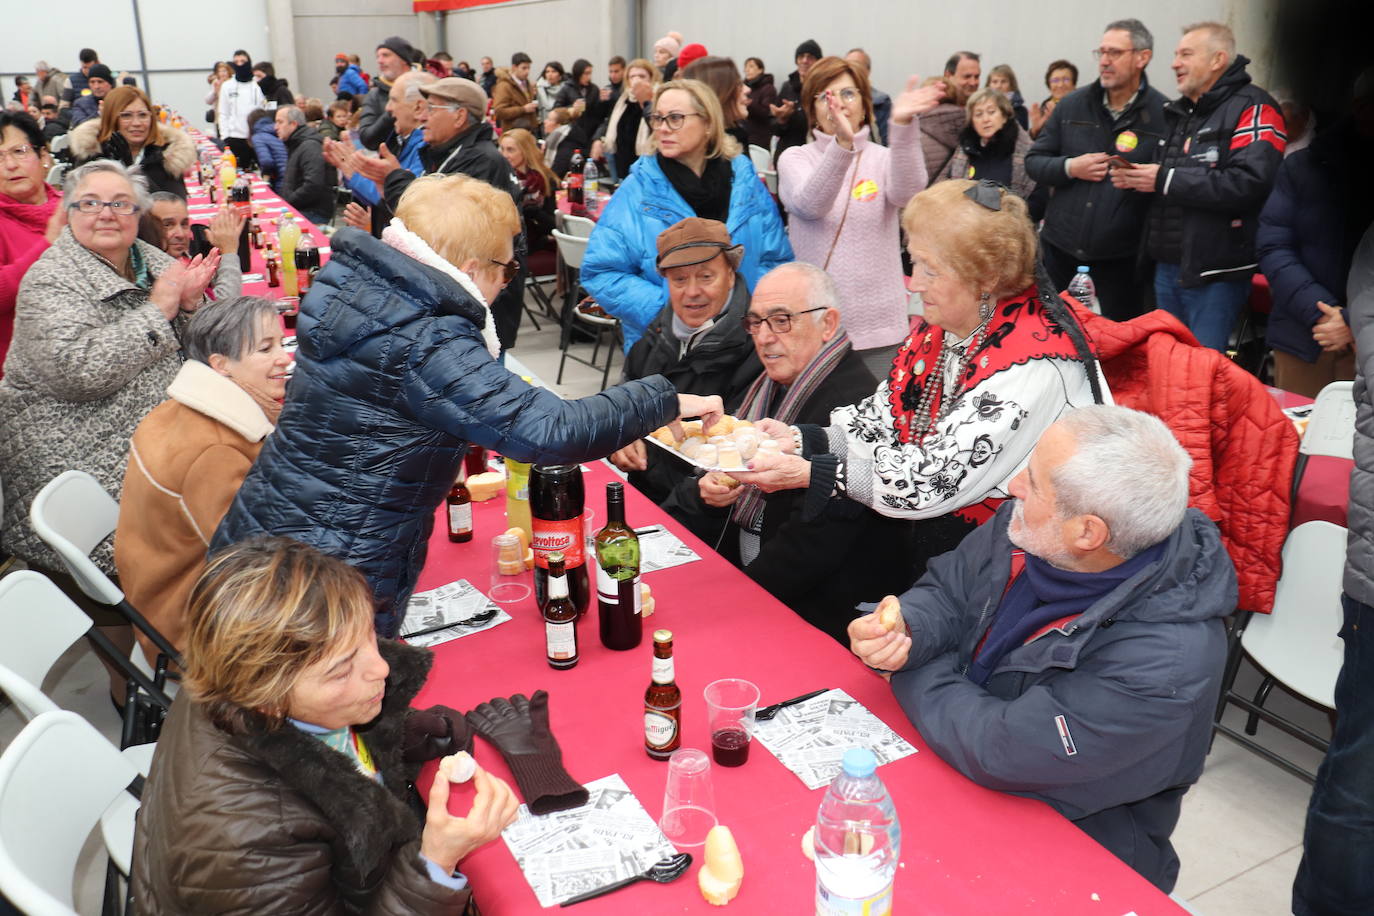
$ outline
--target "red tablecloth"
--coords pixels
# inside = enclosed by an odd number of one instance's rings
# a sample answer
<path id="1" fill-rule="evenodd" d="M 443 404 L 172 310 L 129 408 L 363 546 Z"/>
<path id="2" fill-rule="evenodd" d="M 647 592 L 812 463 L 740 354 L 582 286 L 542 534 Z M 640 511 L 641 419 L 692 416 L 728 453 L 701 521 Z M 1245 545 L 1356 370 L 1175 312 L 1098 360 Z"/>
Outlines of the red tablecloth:
<path id="1" fill-rule="evenodd" d="M 1350 478 L 1354 465 L 1352 460 L 1337 457 L 1317 455 L 1309 458 L 1294 503 L 1291 527 L 1319 519 L 1344 527 L 1347 523 Z M 1314 403 L 1312 398 L 1269 386 L 1269 391 L 1283 409 Z"/>
<path id="2" fill-rule="evenodd" d="M 571 215 L 598 220 L 610 198 L 610 194 L 598 193 L 595 198 L 595 202 L 592 208 L 582 207 L 575 208 L 569 201 L 565 190 L 558 190 L 556 198 L 557 209 L 566 215 Z"/>
<path id="3" fill-rule="evenodd" d="M 683 691 L 683 747 L 709 748 L 702 691 L 707 682 L 723 676 L 746 677 L 760 686 L 765 704 L 823 687 L 842 687 L 919 749 L 918 754 L 882 767 L 879 772 L 895 799 L 903 825 L 903 853 L 896 886 L 897 911 L 950 914 L 1045 913 L 1102 916 L 1177 914 L 1180 908 L 1045 804 L 980 788 L 949 767 L 922 743 L 885 684 L 830 638 L 811 628 L 632 489 L 626 489 L 627 513 L 632 525 L 666 524 L 700 554 L 703 560 L 645 576 L 656 597 L 657 613 L 646 621 L 645 642 L 633 652 L 612 652 L 599 645 L 594 603 L 579 629 L 581 662 L 570 671 L 554 672 L 545 663 L 542 624 L 532 598 L 509 608 L 514 619 L 488 631 L 436 647 L 433 671 L 415 706 L 442 703 L 466 710 L 495 696 L 549 689 L 552 720 L 569 772 L 583 783 L 618 772 L 654 818 L 660 816 L 667 768 L 642 751 L 642 697 L 649 680 L 653 628 L 673 630 L 677 680 Z M 813 907 L 814 867 L 800 852 L 800 838 L 814 820 L 824 790 L 809 790 L 760 745 L 742 769 L 713 768 L 718 817 L 736 836 L 747 868 L 743 890 L 732 906 L 738 913 L 806 913 Z M 491 538 L 506 528 L 503 498 L 476 506 L 474 541 L 450 545 L 440 518 L 418 590 L 465 578 L 485 589 Z M 538 903 L 508 849 L 498 840 L 462 862 L 485 916 L 538 912 Z M 645 882 L 577 907 L 580 913 L 718 912 L 704 902 L 695 885 L 699 854 L 690 873 L 667 887 Z M 599 463 L 585 475 L 588 503 L 604 519 L 604 485 L 613 475 Z M 475 753 L 482 765 L 509 781 L 509 771 L 491 746 L 478 738 Z"/>

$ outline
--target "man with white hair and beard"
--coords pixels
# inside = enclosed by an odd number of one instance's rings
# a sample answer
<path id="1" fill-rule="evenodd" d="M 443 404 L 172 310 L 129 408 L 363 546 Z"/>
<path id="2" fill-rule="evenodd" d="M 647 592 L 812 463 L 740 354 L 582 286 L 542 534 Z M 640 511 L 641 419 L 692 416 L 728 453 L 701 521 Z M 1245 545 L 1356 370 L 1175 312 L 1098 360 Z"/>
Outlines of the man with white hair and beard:
<path id="1" fill-rule="evenodd" d="M 1048 429 L 1009 489 L 1014 498 L 952 551 L 932 561 L 925 576 L 900 598 L 900 617 L 892 619 L 880 609 L 850 624 L 851 651 L 890 680 L 893 692 L 932 750 L 979 785 L 1045 801 L 1162 890 L 1172 890 L 1180 863 L 1168 839 L 1179 817 L 1182 796 L 1203 770 L 1226 650 L 1222 617 L 1235 609 L 1236 577 L 1215 525 L 1196 509 L 1187 509 L 1189 458 L 1161 420 L 1117 405 L 1071 411 Z"/>

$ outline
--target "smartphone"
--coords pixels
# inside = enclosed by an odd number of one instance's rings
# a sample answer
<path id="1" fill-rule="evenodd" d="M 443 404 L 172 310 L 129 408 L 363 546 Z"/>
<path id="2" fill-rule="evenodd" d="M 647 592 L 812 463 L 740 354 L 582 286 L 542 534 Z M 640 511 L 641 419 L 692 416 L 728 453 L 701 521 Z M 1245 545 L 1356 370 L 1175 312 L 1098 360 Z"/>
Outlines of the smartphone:
<path id="1" fill-rule="evenodd" d="M 1119 155 L 1113 155 L 1108 161 L 1109 166 L 1124 169 L 1133 169 L 1137 167 L 1136 164 Z"/>

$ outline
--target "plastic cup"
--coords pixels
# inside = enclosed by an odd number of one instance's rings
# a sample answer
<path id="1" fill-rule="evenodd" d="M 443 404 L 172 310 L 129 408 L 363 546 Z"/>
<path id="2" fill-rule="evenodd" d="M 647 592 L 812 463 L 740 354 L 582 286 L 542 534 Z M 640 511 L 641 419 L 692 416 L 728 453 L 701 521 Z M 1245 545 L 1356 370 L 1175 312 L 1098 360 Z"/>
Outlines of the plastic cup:
<path id="1" fill-rule="evenodd" d="M 488 595 L 496 603 L 509 604 L 523 600 L 531 594 L 530 577 L 524 563 L 524 557 L 520 539 L 513 534 L 502 534 L 492 538 L 491 562 Z"/>
<path id="2" fill-rule="evenodd" d="M 760 695 L 758 687 L 748 680 L 729 678 L 714 681 L 707 685 L 703 694 L 707 703 L 708 727 L 711 734 L 713 757 L 717 765 L 727 767 L 741 766 L 747 761 L 755 725 L 755 716 Z"/>
<path id="3" fill-rule="evenodd" d="M 669 764 L 663 811 L 659 826 L 666 837 L 675 847 L 686 848 L 703 845 L 708 832 L 717 824 L 710 759 L 704 751 L 692 747 L 675 751 L 669 759 Z"/>

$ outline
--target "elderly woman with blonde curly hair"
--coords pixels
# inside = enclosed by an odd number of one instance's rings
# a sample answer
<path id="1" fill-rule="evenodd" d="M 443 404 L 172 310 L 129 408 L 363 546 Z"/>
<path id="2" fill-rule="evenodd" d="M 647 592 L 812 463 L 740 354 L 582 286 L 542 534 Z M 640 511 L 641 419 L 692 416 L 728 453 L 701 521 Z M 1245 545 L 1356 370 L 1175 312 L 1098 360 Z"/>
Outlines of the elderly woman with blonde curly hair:
<path id="1" fill-rule="evenodd" d="M 445 914 L 464 912 L 473 891 L 457 868 L 470 853 L 495 840 L 515 818 L 518 802 L 507 783 L 477 768 L 471 807 L 462 817 L 449 814 L 449 779 L 434 779 L 424 806 L 412 785 L 422 761 L 471 748 L 471 734 L 460 712 L 439 706 L 413 711 L 409 703 L 424 684 L 431 662 L 430 651 L 378 639 L 373 630 L 371 594 L 359 572 L 296 541 L 262 537 L 216 555 L 190 595 L 182 695 L 170 711 L 156 749 L 136 828 L 132 892 L 140 914 L 302 913 Z"/>
<path id="2" fill-rule="evenodd" d="M 833 410 L 828 426 L 789 427 L 768 419 L 757 425 L 799 447 L 777 458 L 755 456 L 752 473 L 731 474 L 765 491 L 807 488 L 808 515 L 815 517 L 832 497 L 849 498 L 888 516 L 917 520 L 917 576 L 929 558 L 953 548 L 972 527 L 992 516 L 1044 430 L 1067 410 L 1110 398 L 1082 327 L 1064 302 L 1036 278 L 1036 237 L 1023 200 L 992 181 L 944 181 L 914 196 L 902 215 L 913 265 L 911 288 L 922 296 L 924 313 L 874 394 L 858 404 Z"/>
<path id="3" fill-rule="evenodd" d="M 417 178 L 404 193 L 381 240 L 351 228 L 333 236 L 331 259 L 301 303 L 296 371 L 274 434 L 269 437 L 212 541 L 212 551 L 257 534 L 288 535 L 353 564 L 365 574 L 377 600 L 377 632 L 393 636 L 423 564 L 436 509 L 450 489 L 471 441 L 518 461 L 563 465 L 603 457 L 677 417 L 720 414 L 721 399 L 680 395 L 662 375 L 631 382 L 582 399 L 565 401 L 547 389 L 533 387 L 498 363 L 499 349 L 488 304 L 518 274 L 513 245 L 522 223 L 509 193 L 462 174 Z"/>

